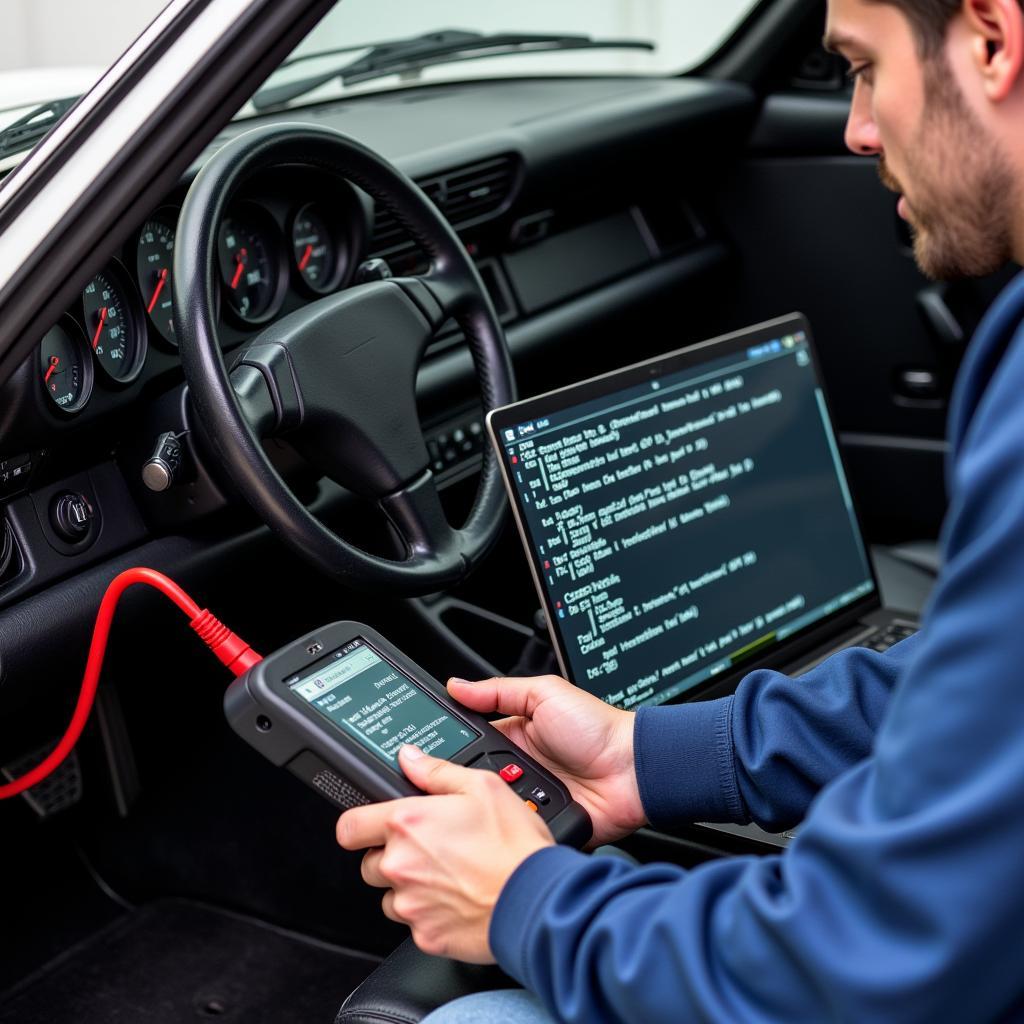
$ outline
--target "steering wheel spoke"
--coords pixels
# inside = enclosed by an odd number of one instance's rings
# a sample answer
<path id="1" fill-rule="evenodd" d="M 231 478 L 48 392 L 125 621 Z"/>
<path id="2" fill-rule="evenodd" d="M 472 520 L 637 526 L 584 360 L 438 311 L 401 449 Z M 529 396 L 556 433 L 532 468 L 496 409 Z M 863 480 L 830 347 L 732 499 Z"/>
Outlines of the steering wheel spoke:
<path id="1" fill-rule="evenodd" d="M 263 374 L 257 368 L 241 364 L 230 373 L 230 383 L 243 416 L 255 436 L 261 439 L 269 438 L 275 433 L 278 422 L 278 415 L 269 386 Z"/>
<path id="2" fill-rule="evenodd" d="M 401 538 L 409 558 L 429 561 L 454 573 L 453 580 L 462 576 L 463 563 L 459 533 L 451 527 L 445 514 L 433 474 L 429 469 L 409 486 L 380 499 L 379 505 Z"/>
<path id="3" fill-rule="evenodd" d="M 439 324 L 451 319 L 461 320 L 469 309 L 486 299 L 486 292 L 481 293 L 477 288 L 476 283 L 458 268 L 458 271 L 449 264 L 435 261 L 426 275 L 418 279 L 430 295 L 441 311 Z"/>
<path id="4" fill-rule="evenodd" d="M 230 375 L 232 387 L 247 420 L 257 435 L 262 438 L 284 434 L 301 426 L 303 411 L 300 390 L 287 352 L 281 344 L 255 342 L 241 355 Z"/>

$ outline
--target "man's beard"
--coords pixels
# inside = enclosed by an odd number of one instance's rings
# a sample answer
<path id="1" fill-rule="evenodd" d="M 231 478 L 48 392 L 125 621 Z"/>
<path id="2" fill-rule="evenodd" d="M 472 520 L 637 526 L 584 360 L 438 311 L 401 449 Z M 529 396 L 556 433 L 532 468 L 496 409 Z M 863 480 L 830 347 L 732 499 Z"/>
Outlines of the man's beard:
<path id="1" fill-rule="evenodd" d="M 946 63 L 936 58 L 926 65 L 924 115 L 915 142 L 907 151 L 907 179 L 913 183 L 914 197 L 909 210 L 915 260 L 924 275 L 937 280 L 977 277 L 996 271 L 1013 257 L 1012 223 L 1015 217 L 1018 188 L 1009 161 L 996 140 L 988 135 L 964 100 Z M 881 157 L 878 170 L 883 184 L 894 192 L 906 192 Z"/>

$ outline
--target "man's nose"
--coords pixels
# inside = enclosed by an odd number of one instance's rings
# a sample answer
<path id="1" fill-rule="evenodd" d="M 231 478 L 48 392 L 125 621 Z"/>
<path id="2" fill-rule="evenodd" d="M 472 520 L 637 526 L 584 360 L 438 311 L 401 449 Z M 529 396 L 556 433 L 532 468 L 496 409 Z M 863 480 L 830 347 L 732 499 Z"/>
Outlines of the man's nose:
<path id="1" fill-rule="evenodd" d="M 867 156 L 880 154 L 882 150 L 881 140 L 867 99 L 859 83 L 856 84 L 845 131 L 845 144 L 854 153 Z"/>

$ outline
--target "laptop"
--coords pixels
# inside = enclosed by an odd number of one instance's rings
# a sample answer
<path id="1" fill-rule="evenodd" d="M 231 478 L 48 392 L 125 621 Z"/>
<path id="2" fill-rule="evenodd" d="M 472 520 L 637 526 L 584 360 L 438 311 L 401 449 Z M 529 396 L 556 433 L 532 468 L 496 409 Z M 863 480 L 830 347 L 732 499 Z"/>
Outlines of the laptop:
<path id="1" fill-rule="evenodd" d="M 793 314 L 494 410 L 486 419 L 563 676 L 614 705 L 625 709 L 728 694 L 750 670 L 769 666 L 795 676 L 849 645 L 884 650 L 917 630 L 913 617 L 884 608 L 837 442 L 808 324 L 801 314 Z M 784 845 L 789 836 L 771 836 L 752 826 L 713 826 L 775 845 Z"/>

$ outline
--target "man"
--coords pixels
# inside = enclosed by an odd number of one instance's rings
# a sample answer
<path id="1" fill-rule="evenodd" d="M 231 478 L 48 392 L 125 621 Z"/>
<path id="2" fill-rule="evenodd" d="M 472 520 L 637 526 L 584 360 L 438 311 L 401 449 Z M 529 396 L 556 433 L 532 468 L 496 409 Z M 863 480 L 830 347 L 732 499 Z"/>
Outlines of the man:
<path id="1" fill-rule="evenodd" d="M 367 882 L 383 888 L 387 916 L 407 923 L 424 951 L 477 962 L 496 961 L 527 990 L 471 997 L 435 1012 L 430 1022 L 617 1021 L 988 1021 L 1024 1017 L 1024 538 L 1024 278 L 1017 279 L 991 309 L 965 359 L 950 410 L 950 507 L 943 535 L 944 566 L 919 634 L 881 655 L 861 649 L 843 652 L 797 681 L 766 670 L 750 674 L 729 699 L 626 714 L 556 679 L 450 682 L 451 694 L 475 710 L 505 713 L 504 732 L 560 775 L 594 818 L 597 844 L 613 841 L 647 821 L 664 830 L 695 820 L 755 821 L 772 830 L 804 820 L 799 837 L 781 857 L 718 860 L 688 872 L 671 866 L 638 866 L 555 847 L 545 828 L 495 776 L 446 764 L 405 747 L 401 767 L 430 796 L 352 810 L 338 820 L 338 841 L 348 849 L 369 848 L 362 871 Z M 883 182 L 902 194 L 899 211 L 913 226 L 917 261 L 933 277 L 985 273 L 1024 255 L 1024 11 L 1020 0 L 830 0 L 826 41 L 848 59 L 856 83 L 846 136 L 851 150 L 880 157 Z"/>

